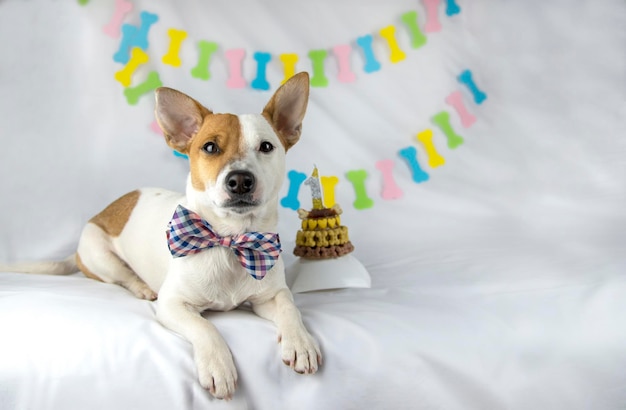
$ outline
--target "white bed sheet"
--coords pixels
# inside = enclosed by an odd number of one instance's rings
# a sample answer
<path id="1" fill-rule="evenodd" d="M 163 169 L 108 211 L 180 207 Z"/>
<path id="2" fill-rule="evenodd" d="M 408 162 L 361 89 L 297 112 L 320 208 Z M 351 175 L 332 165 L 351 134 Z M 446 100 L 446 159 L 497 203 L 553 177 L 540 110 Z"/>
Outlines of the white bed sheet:
<path id="1" fill-rule="evenodd" d="M 303 409 L 617 409 L 626 407 L 626 326 L 622 323 L 626 302 L 626 57 L 626 5 L 621 1 L 457 1 L 463 11 L 453 19 L 440 11 L 442 31 L 429 34 L 426 46 L 412 51 L 398 17 L 410 9 L 425 13 L 423 2 L 245 1 L 237 2 L 133 2 L 136 11 L 126 20 L 134 24 L 141 9 L 158 13 L 160 20 L 150 35 L 152 62 L 138 71 L 138 78 L 155 68 L 167 85 L 184 90 L 219 112 L 258 112 L 272 92 L 228 89 L 223 58 L 212 65 L 214 78 L 204 83 L 188 75 L 195 62 L 193 39 L 217 40 L 221 49 L 246 48 L 245 78 L 255 78 L 250 56 L 256 50 L 300 53 L 300 68 L 308 71 L 307 50 L 354 42 L 355 38 L 393 23 L 408 57 L 398 65 L 387 62 L 385 44 L 376 39 L 375 50 L 383 65 L 379 73 L 364 74 L 358 52 L 351 57 L 356 83 L 338 84 L 336 65 L 327 61 L 328 88 L 313 88 L 302 140 L 288 155 L 288 169 L 308 173 L 314 161 L 325 175 L 338 175 L 337 198 L 356 249 L 355 254 L 372 275 L 372 288 L 295 295 L 306 324 L 321 344 L 326 359 L 319 375 L 297 376 L 280 362 L 274 326 L 246 311 L 208 314 L 232 348 L 241 384 L 232 402 L 214 401 L 197 383 L 189 344 L 154 321 L 154 303 L 134 299 L 124 289 L 87 280 L 81 276 L 53 277 L 0 273 L 0 409 L 146 408 Z M 101 34 L 113 11 L 112 2 L 63 2 L 6 0 L 0 3 L 0 140 L 0 261 L 62 258 L 74 251 L 81 226 L 108 201 L 141 185 L 183 190 L 186 163 L 173 155 L 149 128 L 154 103 L 147 97 L 131 108 L 112 76 L 121 66 L 110 59 L 120 43 Z M 436 169 L 423 165 L 432 179 L 417 185 L 396 151 L 415 142 L 415 133 L 431 126 L 430 115 L 447 107 L 442 99 L 458 88 L 478 122 L 465 130 L 452 115 L 452 126 L 461 132 L 466 142 L 454 151 L 446 148 L 441 133 L 434 135 L 447 164 Z M 183 49 L 183 68 L 166 67 L 158 61 L 169 45 L 164 34 L 169 27 L 186 29 L 190 40 Z M 368 173 L 367 188 L 375 206 L 357 211 L 345 171 L 364 168 Z M 405 196 L 395 201 L 383 200 L 376 160 L 394 159 L 395 179 Z M 288 262 L 299 222 L 294 211 L 281 207 L 279 229 Z M 470 67 L 489 99 L 477 106 L 454 76 Z M 283 74 L 276 63 L 267 70 L 274 90 Z M 306 206 L 309 194 L 302 190 L 298 198 Z M 427 164 L 420 145 L 420 163 Z"/>
<path id="2" fill-rule="evenodd" d="M 321 372 L 313 376 L 298 375 L 281 363 L 274 325 L 245 310 L 205 315 L 216 324 L 232 350 L 239 373 L 240 387 L 230 403 L 213 400 L 198 384 L 189 344 L 154 322 L 154 303 L 137 300 L 116 286 L 89 281 L 79 276 L 30 278 L 16 274 L 4 274 L 0 294 L 0 322 L 4 325 L 1 351 L 2 408 L 26 409 L 131 408 L 170 409 L 174 408 L 283 409 L 437 408 L 446 409 L 618 409 L 624 401 L 624 340 L 626 332 L 618 313 L 625 309 L 626 283 L 621 279 L 603 280 L 586 284 L 512 292 L 476 292 L 454 288 L 424 289 L 409 280 L 401 286 L 377 286 L 368 290 L 346 290 L 296 296 L 306 324 L 321 344 L 325 359 Z M 389 275 L 390 269 L 372 271 L 374 277 Z"/>

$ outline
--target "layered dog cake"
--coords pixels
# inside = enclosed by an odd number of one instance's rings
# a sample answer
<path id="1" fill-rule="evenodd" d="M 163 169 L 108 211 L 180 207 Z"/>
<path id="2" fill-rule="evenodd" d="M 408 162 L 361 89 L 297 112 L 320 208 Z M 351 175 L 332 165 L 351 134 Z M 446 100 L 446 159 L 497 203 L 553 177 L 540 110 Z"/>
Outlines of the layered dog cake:
<path id="1" fill-rule="evenodd" d="M 303 209 L 298 210 L 299 217 L 302 221 L 302 229 L 297 232 L 296 239 L 296 245 L 294 251 L 294 255 L 307 259 L 323 259 L 336 258 L 347 254 L 355 250 L 349 239 L 348 228 L 341 225 L 340 216 L 343 210 L 337 203 L 331 208 L 312 209 L 310 212 Z"/>
<path id="2" fill-rule="evenodd" d="M 290 289 L 295 293 L 346 288 L 371 288 L 371 279 L 366 269 L 352 254 L 354 247 L 350 240 L 347 227 L 341 224 L 342 209 L 334 200 L 333 184 L 329 184 L 329 188 L 324 191 L 326 202 L 322 195 L 322 187 L 317 168 L 315 166 L 312 175 L 302 183 L 311 187 L 312 206 L 311 210 L 299 209 L 299 203 L 295 208 L 301 221 L 301 229 L 297 231 L 295 248 L 293 253 L 298 257 L 288 270 L 293 281 L 290 285 Z"/>

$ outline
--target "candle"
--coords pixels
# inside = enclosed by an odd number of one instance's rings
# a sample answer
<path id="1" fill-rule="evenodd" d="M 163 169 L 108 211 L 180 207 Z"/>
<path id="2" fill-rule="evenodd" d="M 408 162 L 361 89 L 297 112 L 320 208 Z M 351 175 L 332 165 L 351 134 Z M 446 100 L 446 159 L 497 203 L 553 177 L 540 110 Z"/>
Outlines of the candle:
<path id="1" fill-rule="evenodd" d="M 318 170 L 316 166 L 314 166 L 314 169 L 311 175 L 304 183 L 304 184 L 309 186 L 311 190 L 313 209 L 323 209 L 322 195 L 319 177 Z"/>

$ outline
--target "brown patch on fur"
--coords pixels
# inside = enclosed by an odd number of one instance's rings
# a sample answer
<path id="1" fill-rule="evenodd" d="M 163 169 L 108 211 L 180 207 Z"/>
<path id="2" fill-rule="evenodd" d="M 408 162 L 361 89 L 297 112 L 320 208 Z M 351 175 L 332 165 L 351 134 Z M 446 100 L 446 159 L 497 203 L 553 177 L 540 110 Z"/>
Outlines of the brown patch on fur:
<path id="1" fill-rule="evenodd" d="M 101 278 L 91 272 L 84 264 L 81 259 L 79 254 L 77 252 L 76 257 L 76 264 L 77 266 L 84 275 L 88 278 L 103 282 L 104 282 Z"/>
<path id="2" fill-rule="evenodd" d="M 106 233 L 111 236 L 116 237 L 120 235 L 124 228 L 131 214 L 137 203 L 140 196 L 140 192 L 136 190 L 126 194 L 113 202 L 101 212 L 92 218 L 89 222 L 93 223 L 102 229 Z"/>
<path id="3" fill-rule="evenodd" d="M 242 143 L 241 125 L 237 116 L 232 114 L 214 114 L 206 116 L 200 129 L 191 142 L 189 150 L 192 186 L 197 190 L 202 191 L 206 190 L 205 181 L 216 181 L 219 173 L 228 163 L 242 156 L 241 149 Z M 208 154 L 203 148 L 209 142 L 213 142 L 217 144 L 219 152 L 215 154 Z"/>

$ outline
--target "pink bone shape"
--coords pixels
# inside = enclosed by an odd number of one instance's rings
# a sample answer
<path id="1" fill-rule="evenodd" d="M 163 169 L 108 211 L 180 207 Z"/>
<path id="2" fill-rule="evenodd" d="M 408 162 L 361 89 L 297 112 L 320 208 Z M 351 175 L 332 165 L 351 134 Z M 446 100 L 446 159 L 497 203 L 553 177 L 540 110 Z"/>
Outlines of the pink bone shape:
<path id="1" fill-rule="evenodd" d="M 426 10 L 426 23 L 424 27 L 424 32 L 436 32 L 441 30 L 441 25 L 439 19 L 438 12 L 440 0 L 423 0 L 424 6 Z"/>
<path id="2" fill-rule="evenodd" d="M 123 21 L 125 15 L 131 11 L 133 7 L 132 3 L 128 2 L 125 0 L 116 0 L 114 13 L 111 19 L 108 24 L 103 27 L 104 33 L 111 37 L 115 38 L 119 37 L 121 32 L 120 28 Z"/>
<path id="3" fill-rule="evenodd" d="M 338 79 L 341 82 L 347 83 L 352 82 L 356 79 L 356 77 L 350 66 L 350 59 L 351 45 L 337 45 L 332 49 L 337 59 L 339 68 Z"/>
<path id="4" fill-rule="evenodd" d="M 227 81 L 227 86 L 230 88 L 244 88 L 246 84 L 245 80 L 242 75 L 242 61 L 245 56 L 245 51 L 242 47 L 238 49 L 230 49 L 225 51 L 225 57 L 229 62 L 229 77 Z"/>
<path id="5" fill-rule="evenodd" d="M 455 91 L 445 98 L 445 102 L 454 108 L 460 118 L 462 126 L 465 128 L 467 128 L 474 124 L 477 118 L 471 114 L 466 108 L 463 101 L 462 97 L 462 93 L 459 91 Z"/>
<path id="6" fill-rule="evenodd" d="M 397 185 L 393 176 L 394 161 L 389 159 L 381 160 L 376 162 L 375 167 L 380 170 L 383 178 L 383 190 L 381 194 L 381 197 L 386 200 L 389 200 L 401 198 L 403 196 L 403 192 Z"/>

